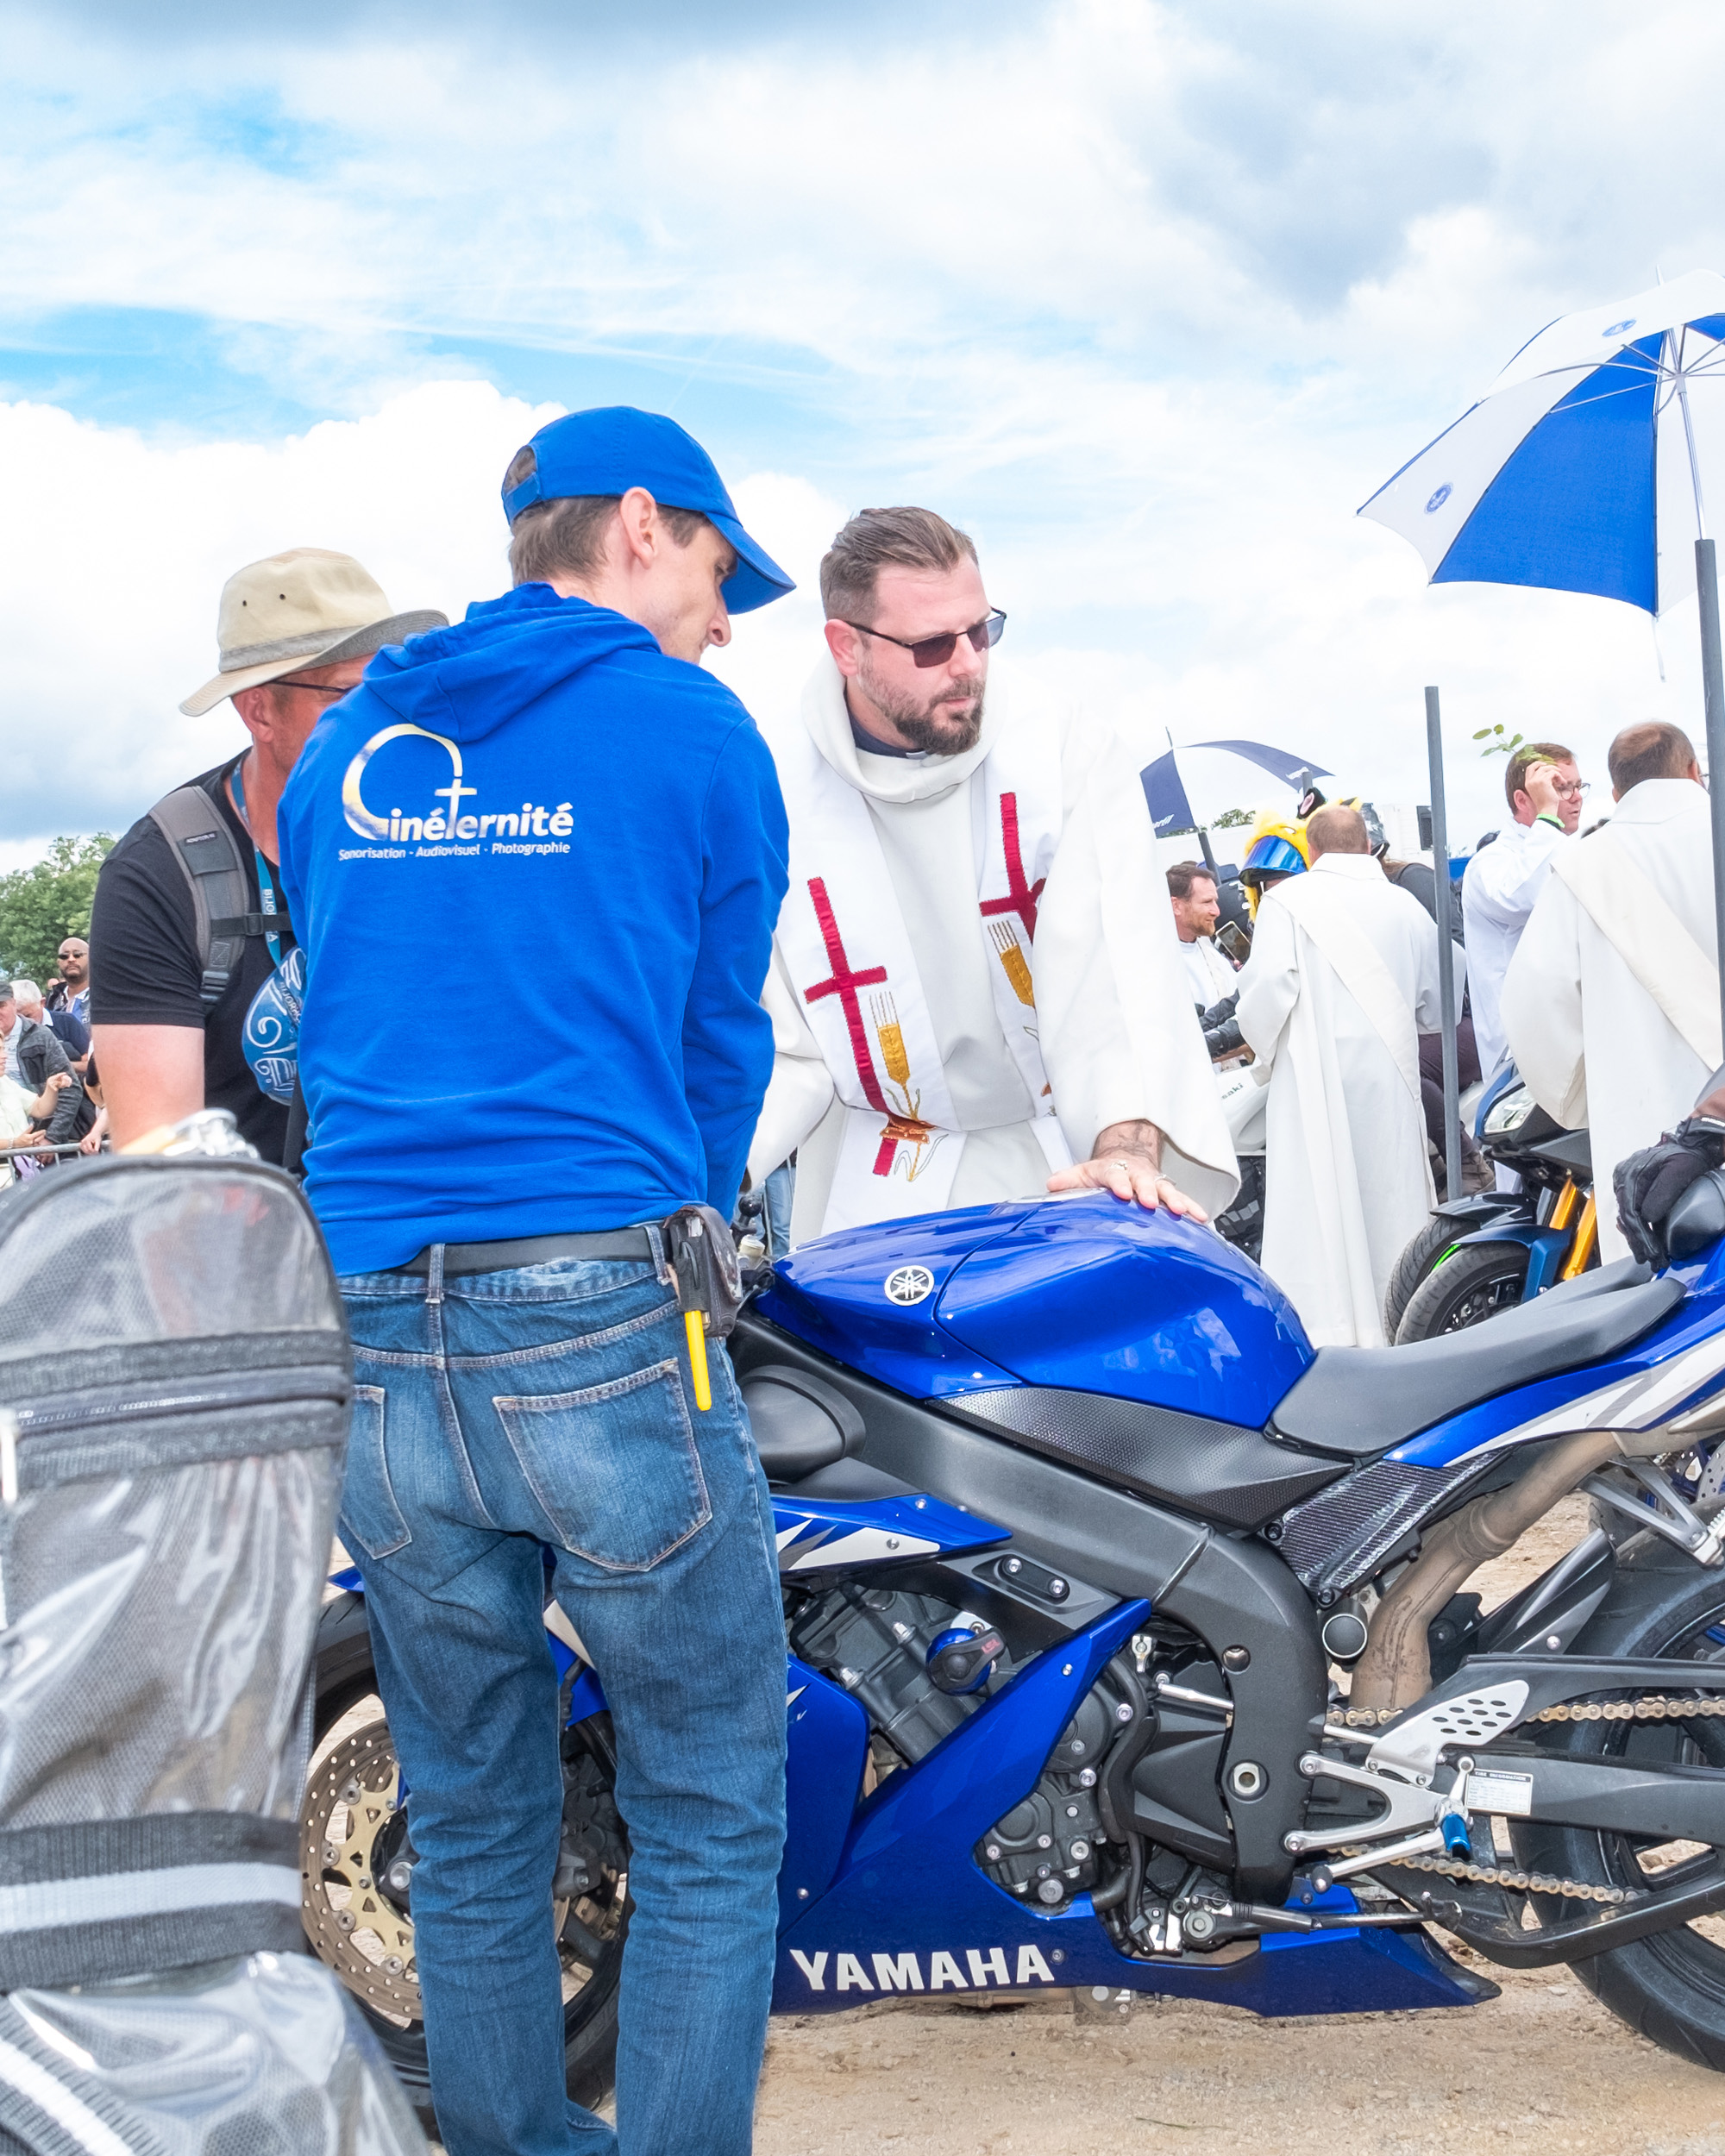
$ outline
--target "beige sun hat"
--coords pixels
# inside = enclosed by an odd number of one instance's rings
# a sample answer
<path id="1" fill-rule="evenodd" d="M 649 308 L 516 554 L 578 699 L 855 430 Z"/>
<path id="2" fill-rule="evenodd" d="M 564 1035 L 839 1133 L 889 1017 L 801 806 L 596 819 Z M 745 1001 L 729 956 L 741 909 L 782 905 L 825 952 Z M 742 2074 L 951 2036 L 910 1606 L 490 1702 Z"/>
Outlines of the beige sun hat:
<path id="1" fill-rule="evenodd" d="M 249 565 L 229 578 L 222 592 L 218 617 L 219 672 L 179 706 L 188 716 L 200 716 L 237 692 L 297 672 L 371 655 L 417 633 L 448 625 L 442 612 L 429 610 L 394 614 L 384 592 L 360 563 L 342 553 L 298 547 Z"/>

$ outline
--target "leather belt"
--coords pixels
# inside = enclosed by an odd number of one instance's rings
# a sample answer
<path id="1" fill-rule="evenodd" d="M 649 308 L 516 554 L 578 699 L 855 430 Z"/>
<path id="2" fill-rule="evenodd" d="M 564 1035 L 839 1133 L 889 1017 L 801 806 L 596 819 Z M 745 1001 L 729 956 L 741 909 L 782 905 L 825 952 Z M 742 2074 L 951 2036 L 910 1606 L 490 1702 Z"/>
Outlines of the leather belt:
<path id="1" fill-rule="evenodd" d="M 599 1260 L 656 1261 L 645 1225 L 606 1232 L 554 1234 L 532 1238 L 443 1246 L 442 1273 L 446 1278 L 531 1266 L 565 1257 Z M 404 1264 L 388 1270 L 427 1277 L 430 1271 L 431 1245 Z"/>

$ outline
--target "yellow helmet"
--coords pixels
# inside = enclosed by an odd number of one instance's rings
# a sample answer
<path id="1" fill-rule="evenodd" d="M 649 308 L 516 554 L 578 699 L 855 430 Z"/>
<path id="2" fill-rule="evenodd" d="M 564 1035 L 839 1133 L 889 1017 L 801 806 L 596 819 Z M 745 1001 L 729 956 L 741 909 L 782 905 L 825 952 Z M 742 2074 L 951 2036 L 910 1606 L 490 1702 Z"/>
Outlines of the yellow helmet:
<path id="1" fill-rule="evenodd" d="M 1255 918 L 1264 877 L 1277 878 L 1305 872 L 1311 865 L 1304 824 L 1276 809 L 1264 809 L 1256 816 L 1240 873 L 1240 881 L 1247 888 L 1249 906 Z"/>

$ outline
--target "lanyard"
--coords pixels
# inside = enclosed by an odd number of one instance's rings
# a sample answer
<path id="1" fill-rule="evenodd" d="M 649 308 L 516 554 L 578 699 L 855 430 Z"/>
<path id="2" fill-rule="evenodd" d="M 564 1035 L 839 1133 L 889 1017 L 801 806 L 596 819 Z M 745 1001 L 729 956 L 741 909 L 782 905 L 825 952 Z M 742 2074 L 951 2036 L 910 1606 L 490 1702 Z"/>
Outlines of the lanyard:
<path id="1" fill-rule="evenodd" d="M 254 837 L 254 848 L 260 892 L 260 913 L 271 918 L 279 912 L 275 888 L 269 865 Z M 245 805 L 242 774 L 243 755 L 232 771 L 230 782 L 236 806 L 249 837 L 251 829 Z M 279 967 L 283 960 L 279 936 L 267 931 L 265 939 L 273 966 Z"/>

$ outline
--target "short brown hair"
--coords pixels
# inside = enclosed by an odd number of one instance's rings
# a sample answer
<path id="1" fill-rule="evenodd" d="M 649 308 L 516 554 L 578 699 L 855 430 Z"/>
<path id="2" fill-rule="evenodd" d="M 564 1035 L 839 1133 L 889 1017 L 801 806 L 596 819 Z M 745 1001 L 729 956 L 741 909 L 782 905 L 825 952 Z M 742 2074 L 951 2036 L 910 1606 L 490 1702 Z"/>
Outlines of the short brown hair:
<path id="1" fill-rule="evenodd" d="M 836 536 L 820 565 L 819 584 L 825 616 L 831 619 L 866 618 L 874 610 L 879 571 L 888 565 L 935 572 L 956 568 L 966 556 L 976 562 L 976 548 L 969 536 L 932 511 L 913 506 L 865 509 L 855 514 Z"/>
<path id="2" fill-rule="evenodd" d="M 576 578 L 592 574 L 603 563 L 605 532 L 622 498 L 617 494 L 563 498 L 534 502 L 522 510 L 511 523 L 509 559 L 512 581 L 516 586 L 549 580 L 556 574 Z M 658 504 L 659 511 L 678 547 L 687 547 L 706 519 L 701 513 Z M 530 443 L 518 452 L 504 476 L 505 492 L 519 485 L 536 471 L 536 454 Z"/>
<path id="3" fill-rule="evenodd" d="M 1685 778 L 1696 755 L 1690 737 L 1674 724 L 1647 720 L 1621 730 L 1608 751 L 1608 765 L 1613 788 L 1620 796 L 1647 780 L 1660 778 Z"/>
<path id="4" fill-rule="evenodd" d="M 1197 880 L 1207 880 L 1214 884 L 1217 881 L 1216 873 L 1202 862 L 1188 860 L 1172 865 L 1166 870 L 1166 880 L 1170 896 L 1182 900 L 1189 898 L 1193 883 Z"/>
<path id="5" fill-rule="evenodd" d="M 1515 809 L 1516 792 L 1525 791 L 1527 771 L 1536 763 L 1575 764 L 1574 751 L 1560 744 L 1545 742 L 1522 743 L 1509 758 L 1505 775 L 1506 800 L 1512 812 Z"/>

